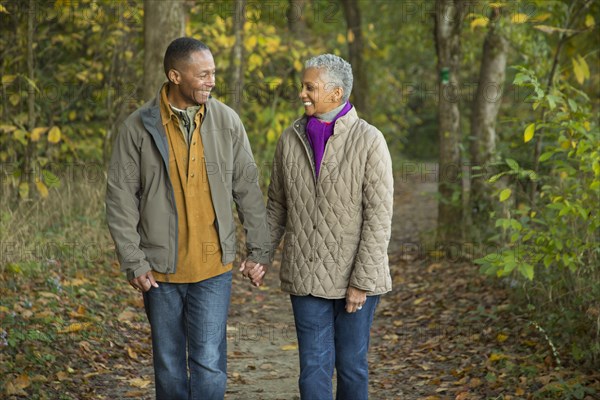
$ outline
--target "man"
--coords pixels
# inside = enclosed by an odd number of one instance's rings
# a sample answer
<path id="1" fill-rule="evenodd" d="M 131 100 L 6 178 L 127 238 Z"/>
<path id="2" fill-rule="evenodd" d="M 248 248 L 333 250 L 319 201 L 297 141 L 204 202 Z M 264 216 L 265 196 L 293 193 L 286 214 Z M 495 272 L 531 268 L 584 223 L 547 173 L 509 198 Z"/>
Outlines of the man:
<path id="1" fill-rule="evenodd" d="M 109 170 L 106 199 L 107 220 L 121 266 L 133 288 L 143 292 L 145 308 L 151 327 L 157 399 L 223 399 L 226 387 L 226 322 L 229 305 L 236 236 L 231 204 L 233 199 L 245 230 L 248 256 L 241 270 L 257 286 L 261 284 L 269 259 L 269 237 L 262 194 L 257 181 L 256 167 L 244 127 L 234 111 L 209 95 L 215 84 L 215 64 L 210 50 L 203 42 L 190 38 L 178 38 L 171 43 L 165 53 L 164 68 L 168 80 L 153 99 L 129 116 L 120 129 L 115 141 Z"/>

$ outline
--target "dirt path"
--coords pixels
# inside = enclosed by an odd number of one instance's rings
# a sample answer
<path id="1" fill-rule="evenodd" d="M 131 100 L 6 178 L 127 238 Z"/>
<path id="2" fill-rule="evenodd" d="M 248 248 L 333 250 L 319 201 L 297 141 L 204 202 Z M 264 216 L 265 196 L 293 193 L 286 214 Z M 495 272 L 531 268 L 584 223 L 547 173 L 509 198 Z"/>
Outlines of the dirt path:
<path id="1" fill-rule="evenodd" d="M 512 312 L 504 289 L 497 281 L 483 278 L 471 263 L 438 259 L 431 242 L 437 211 L 435 196 L 436 183 L 412 175 L 409 179 L 397 178 L 394 221 L 389 254 L 394 286 L 393 291 L 383 297 L 376 313 L 369 356 L 371 371 L 370 398 L 374 400 L 436 400 L 533 399 L 568 398 L 550 386 L 569 380 L 583 387 L 599 387 L 600 377 L 584 377 L 576 371 L 566 369 L 556 370 L 546 339 L 525 320 Z M 235 273 L 234 284 L 228 329 L 228 400 L 299 400 L 297 385 L 298 355 L 292 312 L 288 296 L 280 291 L 276 263 L 261 289 L 252 288 Z M 148 325 L 139 318 L 123 327 L 124 340 L 121 347 L 133 350 L 139 356 L 135 364 L 118 365 L 121 370 L 128 368 L 128 378 L 116 383 L 114 375 L 101 375 L 91 382 L 102 399 L 153 399 Z M 131 376 L 140 377 L 132 381 Z"/>

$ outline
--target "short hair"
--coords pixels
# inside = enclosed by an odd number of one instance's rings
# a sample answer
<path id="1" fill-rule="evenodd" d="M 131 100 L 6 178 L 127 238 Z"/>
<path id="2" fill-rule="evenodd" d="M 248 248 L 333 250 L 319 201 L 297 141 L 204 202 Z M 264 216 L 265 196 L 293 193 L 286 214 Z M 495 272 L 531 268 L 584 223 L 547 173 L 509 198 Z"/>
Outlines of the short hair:
<path id="1" fill-rule="evenodd" d="M 209 47 L 201 41 L 190 37 L 181 37 L 172 41 L 169 45 L 165 53 L 164 60 L 164 71 L 168 79 L 168 74 L 169 70 L 176 68 L 175 65 L 182 61 L 187 61 L 192 53 L 199 51 L 210 51 Z"/>
<path id="2" fill-rule="evenodd" d="M 324 71 L 327 79 L 325 79 L 328 84 L 332 84 L 343 89 L 342 102 L 346 102 L 349 98 L 353 87 L 353 77 L 351 65 L 346 61 L 340 57 L 332 54 L 323 54 L 311 58 L 306 61 L 304 65 L 305 69 L 312 68 L 320 69 Z"/>

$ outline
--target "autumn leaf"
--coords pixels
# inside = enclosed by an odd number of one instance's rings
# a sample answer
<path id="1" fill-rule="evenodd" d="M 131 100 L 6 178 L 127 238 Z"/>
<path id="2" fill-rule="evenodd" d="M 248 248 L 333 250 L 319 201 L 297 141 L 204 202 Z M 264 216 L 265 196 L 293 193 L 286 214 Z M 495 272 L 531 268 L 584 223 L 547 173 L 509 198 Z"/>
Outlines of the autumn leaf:
<path id="1" fill-rule="evenodd" d="M 496 338 L 498 342 L 502 343 L 506 341 L 509 337 L 508 335 L 501 333 L 499 333 Z"/>
<path id="2" fill-rule="evenodd" d="M 152 382 L 151 380 L 147 380 L 142 378 L 135 378 L 131 380 L 130 379 L 129 384 L 132 386 L 139 388 L 145 388 L 151 384 Z"/>
<path id="3" fill-rule="evenodd" d="M 486 17 L 480 17 L 472 20 L 470 24 L 471 30 L 473 30 L 478 27 L 485 27 L 488 25 L 489 21 L 490 20 Z"/>
<path id="4" fill-rule="evenodd" d="M 500 202 L 504 202 L 506 200 L 510 197 L 512 192 L 510 188 L 506 188 L 500 192 L 499 198 Z"/>
<path id="5" fill-rule="evenodd" d="M 136 352 L 130 347 L 127 347 L 127 351 L 128 355 L 131 359 L 137 360 L 138 357 Z"/>
<path id="6" fill-rule="evenodd" d="M 532 123 L 528 125 L 524 132 L 524 142 L 526 143 L 530 141 L 534 136 L 535 130 L 535 123 Z"/>
<path id="7" fill-rule="evenodd" d="M 53 126 L 50 130 L 48 134 L 48 141 L 51 143 L 58 143 L 61 139 L 61 131 L 59 127 L 55 126 Z"/>
<path id="8" fill-rule="evenodd" d="M 30 138 L 31 141 L 36 142 L 40 140 L 41 135 L 47 132 L 49 128 L 47 127 L 36 127 L 31 131 Z"/>
<path id="9" fill-rule="evenodd" d="M 526 14 L 520 13 L 516 13 L 511 16 L 511 20 L 513 23 L 520 24 L 524 23 L 528 21 L 528 17 Z"/>
<path id="10" fill-rule="evenodd" d="M 296 350 L 298 349 L 298 345 L 296 344 L 287 344 L 289 345 L 285 345 L 281 346 L 281 350 L 288 351 Z"/>
<path id="11" fill-rule="evenodd" d="M 86 329 L 90 327 L 92 324 L 88 322 L 84 322 L 86 323 L 74 323 L 70 325 L 64 329 L 58 330 L 58 333 L 75 333 Z"/>
<path id="12" fill-rule="evenodd" d="M 47 186 L 41 181 L 36 181 L 35 184 L 38 192 L 42 198 L 47 198 L 49 194 L 49 192 Z"/>

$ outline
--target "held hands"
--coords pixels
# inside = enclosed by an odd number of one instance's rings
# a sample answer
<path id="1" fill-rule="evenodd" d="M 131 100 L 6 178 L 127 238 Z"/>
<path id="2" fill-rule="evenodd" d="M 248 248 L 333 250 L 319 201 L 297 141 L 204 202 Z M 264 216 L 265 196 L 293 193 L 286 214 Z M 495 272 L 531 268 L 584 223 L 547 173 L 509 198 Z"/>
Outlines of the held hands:
<path id="1" fill-rule="evenodd" d="M 346 312 L 351 313 L 359 311 L 363 308 L 362 307 L 366 301 L 366 293 L 368 292 L 349 286 L 346 293 Z"/>
<path id="2" fill-rule="evenodd" d="M 261 264 L 247 259 L 242 262 L 239 270 L 243 277 L 249 278 L 253 286 L 258 287 L 263 283 L 263 279 L 268 269 L 268 264 Z"/>
<path id="3" fill-rule="evenodd" d="M 140 276 L 129 281 L 130 285 L 135 289 L 141 292 L 147 292 L 153 287 L 157 288 L 158 285 L 153 276 L 151 270 L 145 274 L 141 275 Z"/>

